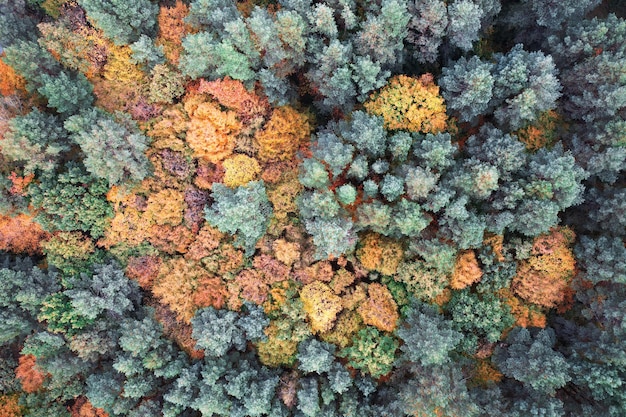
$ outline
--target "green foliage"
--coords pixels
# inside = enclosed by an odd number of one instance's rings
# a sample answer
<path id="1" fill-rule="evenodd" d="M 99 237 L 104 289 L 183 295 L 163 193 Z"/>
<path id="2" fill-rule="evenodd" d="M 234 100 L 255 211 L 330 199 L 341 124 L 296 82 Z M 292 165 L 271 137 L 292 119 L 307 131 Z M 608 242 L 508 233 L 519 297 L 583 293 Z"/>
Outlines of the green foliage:
<path id="1" fill-rule="evenodd" d="M 60 70 L 60 65 L 45 48 L 35 41 L 19 40 L 4 49 L 5 56 L 2 60 L 9 65 L 19 74 L 25 78 L 27 82 L 26 87 L 28 91 L 34 91 L 43 86 L 43 78 L 44 74 L 57 74 Z"/>
<path id="2" fill-rule="evenodd" d="M 555 342 L 555 333 L 551 328 L 543 329 L 533 334 L 525 328 L 516 328 L 510 332 L 506 340 L 506 348 L 497 348 L 494 354 L 494 362 L 504 374 L 530 386 L 534 389 L 549 394 L 554 394 L 555 390 L 564 386 L 571 378 L 569 374 L 569 367 L 563 355 L 553 349 Z"/>
<path id="3" fill-rule="evenodd" d="M 67 138 L 67 133 L 62 127 L 55 116 L 45 114 L 35 108 L 25 116 L 17 116 L 9 121 L 9 130 L 4 136 L 1 146 L 2 154 L 9 159 L 23 163 L 24 173 L 34 173 L 38 171 L 52 171 L 57 167 L 64 153 L 70 150 L 70 144 Z"/>
<path id="4" fill-rule="evenodd" d="M 97 27 L 102 30 L 107 37 L 111 38 L 116 45 L 128 44 L 137 40 L 141 34 L 152 34 L 156 24 L 156 18 L 158 11 L 158 6 L 148 0 L 141 0 L 131 3 L 121 0 L 80 0 L 79 5 L 84 8 L 90 21 Z"/>
<path id="5" fill-rule="evenodd" d="M 106 181 L 97 179 L 88 174 L 78 165 L 68 164 L 65 172 L 60 173 L 56 178 L 52 173 L 45 173 L 40 179 L 40 183 L 31 185 L 28 190 L 33 206 L 40 210 L 37 220 L 43 227 L 50 231 L 60 230 L 65 231 L 82 231 L 90 233 L 94 237 L 102 236 L 107 225 L 108 218 L 112 217 L 113 211 L 110 205 L 105 198 L 108 188 Z"/>
<path id="6" fill-rule="evenodd" d="M 315 339 L 308 339 L 308 340 L 301 342 L 298 347 L 298 353 L 297 358 L 299 363 L 297 367 L 306 373 L 316 373 L 320 374 L 325 372 L 329 372 L 333 363 L 335 350 L 335 346 L 325 342 L 321 342 Z"/>
<path id="7" fill-rule="evenodd" d="M 80 146 L 85 156 L 84 163 L 86 169 L 96 177 L 106 179 L 110 185 L 117 184 L 125 180 L 139 181 L 149 174 L 150 165 L 144 153 L 148 144 L 148 138 L 140 133 L 134 121 L 127 114 L 117 113 L 115 118 L 103 111 L 92 107 L 68 118 L 64 125 L 67 130 L 72 133 L 72 137 Z"/>
<path id="8" fill-rule="evenodd" d="M 71 115 L 76 113 L 80 110 L 91 106 L 93 99 L 93 87 L 83 74 L 69 74 L 65 71 L 62 71 L 54 77 L 44 73 L 41 78 L 42 86 L 38 88 L 38 92 L 44 96 L 48 102 L 48 107 L 55 108 L 59 114 L 66 116 Z"/>
<path id="9" fill-rule="evenodd" d="M 440 365 L 449 361 L 449 354 L 464 337 L 461 333 L 453 329 L 452 323 L 446 319 L 433 308 L 424 304 L 413 303 L 406 317 L 404 324 L 396 330 L 396 334 L 405 343 L 400 347 L 407 361 L 418 363 L 425 367 L 435 365 Z"/>
<path id="10" fill-rule="evenodd" d="M 216 310 L 211 307 L 199 310 L 192 320 L 193 336 L 199 348 L 204 349 L 206 355 L 213 357 L 222 357 L 233 347 L 240 351 L 244 351 L 248 340 L 255 342 L 266 339 L 263 329 L 269 324 L 269 320 L 258 306 L 247 304 L 248 315 L 242 317 L 234 311 Z"/>
<path id="11" fill-rule="evenodd" d="M 603 281 L 626 284 L 626 250 L 621 239 L 602 236 L 597 239 L 593 239 L 587 236 L 581 236 L 580 243 L 576 248 L 575 252 L 578 263 L 577 266 L 585 271 L 584 278 L 596 284 Z"/>
<path id="12" fill-rule="evenodd" d="M 360 330 L 354 338 L 352 344 L 339 352 L 338 356 L 347 359 L 350 366 L 361 371 L 364 374 L 368 374 L 375 378 L 388 374 L 392 370 L 392 366 L 395 359 L 395 353 L 399 346 L 397 339 L 384 334 L 374 327 L 369 326 Z"/>
<path id="13" fill-rule="evenodd" d="M 491 294 L 480 295 L 473 293 L 466 289 L 454 293 L 449 303 L 447 304 L 446 309 L 451 318 L 455 329 L 465 332 L 466 338 L 463 343 L 465 349 L 472 350 L 472 338 L 475 342 L 478 337 L 484 338 L 489 342 L 496 342 L 500 339 L 502 332 L 512 326 L 515 321 L 510 312 L 510 308 L 502 301 Z"/>
<path id="14" fill-rule="evenodd" d="M 47 329 L 52 332 L 58 333 L 59 332 L 66 334 L 70 337 L 74 335 L 82 329 L 94 322 L 93 318 L 84 316 L 81 312 L 76 309 L 68 296 L 60 292 L 49 296 L 43 301 L 41 311 L 37 319 L 42 322 L 46 322 Z"/>
<path id="15" fill-rule="evenodd" d="M 244 186 L 239 186 L 235 190 L 220 183 L 214 183 L 212 187 L 212 196 L 214 203 L 205 209 L 205 218 L 212 225 L 217 227 L 220 231 L 232 234 L 236 234 L 235 245 L 244 249 L 248 257 L 254 253 L 256 243 L 265 233 L 273 211 L 268 199 L 263 181 L 253 181 Z"/>
<path id="16" fill-rule="evenodd" d="M 71 288 L 63 293 L 70 298 L 73 309 L 79 314 L 91 320 L 95 319 L 101 314 L 105 314 L 111 319 L 123 317 L 128 312 L 134 310 L 141 299 L 136 282 L 128 279 L 116 263 L 110 263 L 103 265 L 95 266 L 92 273 L 82 273 L 79 278 L 71 279 Z"/>

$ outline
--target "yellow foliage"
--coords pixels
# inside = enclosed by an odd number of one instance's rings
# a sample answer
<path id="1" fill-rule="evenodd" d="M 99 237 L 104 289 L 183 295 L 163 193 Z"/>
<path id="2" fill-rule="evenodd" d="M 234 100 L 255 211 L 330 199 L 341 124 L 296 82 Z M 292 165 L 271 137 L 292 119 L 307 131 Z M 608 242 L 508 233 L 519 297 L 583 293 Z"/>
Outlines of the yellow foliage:
<path id="1" fill-rule="evenodd" d="M 397 306 L 392 296 L 387 287 L 378 283 L 373 283 L 369 285 L 368 291 L 369 297 L 359 306 L 358 311 L 365 324 L 373 326 L 384 331 L 391 332 L 395 329 L 399 316 Z"/>
<path id="2" fill-rule="evenodd" d="M 114 217 L 110 222 L 110 226 L 105 233 L 105 238 L 100 240 L 98 244 L 108 249 L 120 243 L 125 243 L 131 246 L 136 246 L 140 244 L 149 237 L 149 232 L 150 224 L 137 209 L 129 207 L 122 211 L 116 212 Z"/>
<path id="3" fill-rule="evenodd" d="M 356 253 L 359 260 L 367 270 L 374 270 L 386 275 L 394 275 L 403 256 L 402 246 L 397 241 L 380 235 L 376 233 L 368 233 L 361 242 L 361 246 Z"/>
<path id="4" fill-rule="evenodd" d="M 211 102 L 202 102 L 198 103 L 193 99 L 185 104 L 185 108 L 189 114 L 191 118 L 186 138 L 188 144 L 194 152 L 195 157 L 202 158 L 214 163 L 221 161 L 232 154 L 236 143 L 236 138 L 241 130 L 241 125 L 236 116 L 236 113 L 231 111 L 221 111 L 218 104 Z"/>
<path id="5" fill-rule="evenodd" d="M 158 298 L 160 302 L 167 305 L 177 315 L 178 319 L 189 324 L 194 314 L 197 306 L 193 303 L 195 293 L 198 288 L 198 284 L 201 279 L 209 275 L 205 270 L 195 263 L 181 258 L 174 258 L 162 263 L 160 267 L 158 276 L 155 278 L 152 290 L 154 295 Z"/>
<path id="6" fill-rule="evenodd" d="M 284 239 L 278 239 L 273 242 L 272 247 L 274 254 L 275 258 L 286 265 L 290 266 L 300 258 L 300 245 L 297 243 L 289 242 Z"/>
<path id="7" fill-rule="evenodd" d="M 137 65 L 131 62 L 131 58 L 132 52 L 129 46 L 118 46 L 111 43 L 107 45 L 108 52 L 109 52 L 103 75 L 105 79 L 121 84 L 136 84 L 147 81 L 145 74 L 141 71 Z"/>
<path id="8" fill-rule="evenodd" d="M 181 105 L 179 104 L 168 108 L 163 111 L 159 119 L 147 129 L 147 135 L 153 139 L 151 146 L 157 149 L 163 149 L 167 148 L 184 153 L 187 149 L 182 139 L 187 131 L 189 121 Z"/>
<path id="9" fill-rule="evenodd" d="M 149 196 L 146 209 L 144 215 L 150 222 L 154 222 L 158 225 L 168 225 L 175 226 L 181 224 L 183 219 L 183 212 L 185 207 L 184 194 L 179 191 L 171 189 L 164 189 L 157 193 Z"/>
<path id="10" fill-rule="evenodd" d="M 267 192 L 268 198 L 272 205 L 274 210 L 274 215 L 277 219 L 282 220 L 287 218 L 289 213 L 297 213 L 298 210 L 296 202 L 296 197 L 302 191 L 302 186 L 298 180 L 297 172 L 293 170 L 290 174 L 284 175 L 284 179 L 277 184 L 269 187 Z"/>
<path id="11" fill-rule="evenodd" d="M 330 284 L 330 286 L 335 293 L 339 295 L 348 287 L 355 281 L 355 275 L 344 268 L 340 268 L 335 274 Z"/>
<path id="12" fill-rule="evenodd" d="M 364 325 L 360 315 L 355 311 L 346 310 L 340 313 L 333 328 L 331 330 L 320 335 L 320 337 L 323 341 L 337 345 L 339 348 L 343 348 L 351 344 L 353 338 Z"/>
<path id="13" fill-rule="evenodd" d="M 361 283 L 360 285 L 356 286 L 356 288 L 348 288 L 348 290 L 344 292 L 341 299 L 342 305 L 345 309 L 350 310 L 355 310 L 363 301 L 367 299 L 367 295 L 365 289 L 365 284 Z"/>
<path id="14" fill-rule="evenodd" d="M 474 251 L 469 250 L 463 252 L 457 257 L 456 261 L 450 282 L 450 286 L 452 289 L 459 290 L 467 287 L 479 281 L 483 274 L 478 264 Z"/>
<path id="15" fill-rule="evenodd" d="M 277 160 L 285 160 L 293 158 L 300 145 L 310 137 L 311 129 L 307 116 L 298 112 L 290 106 L 283 106 L 275 109 L 263 130 L 257 133 L 256 138 L 259 145 L 259 157 L 262 161 Z"/>
<path id="16" fill-rule="evenodd" d="M 266 341 L 257 344 L 257 352 L 260 360 L 264 365 L 272 367 L 285 366 L 289 366 L 293 364 L 296 357 L 298 342 L 293 340 L 286 340 L 278 338 L 279 330 L 274 321 L 268 326 L 264 331 L 268 338 Z"/>
<path id="17" fill-rule="evenodd" d="M 303 303 L 304 310 L 307 314 L 313 333 L 325 332 L 331 329 L 336 319 L 337 315 L 342 309 L 341 298 L 334 294 L 328 286 L 319 281 L 314 282 L 306 285 L 300 290 L 300 297 Z"/>
<path id="18" fill-rule="evenodd" d="M 256 159 L 255 159 L 243 154 L 237 154 L 228 158 L 222 163 L 225 171 L 223 181 L 226 186 L 233 188 L 247 184 L 248 182 L 256 180 L 261 171 L 260 166 Z"/>
<path id="19" fill-rule="evenodd" d="M 419 79 L 403 75 L 396 76 L 390 79 L 389 83 L 378 92 L 372 94 L 370 98 L 364 105 L 367 111 L 371 114 L 383 117 L 386 128 L 391 130 L 400 129 L 416 132 L 429 133 L 438 133 L 446 129 L 446 109 L 443 98 L 439 94 L 439 87 L 435 85 L 431 74 L 424 74 Z"/>

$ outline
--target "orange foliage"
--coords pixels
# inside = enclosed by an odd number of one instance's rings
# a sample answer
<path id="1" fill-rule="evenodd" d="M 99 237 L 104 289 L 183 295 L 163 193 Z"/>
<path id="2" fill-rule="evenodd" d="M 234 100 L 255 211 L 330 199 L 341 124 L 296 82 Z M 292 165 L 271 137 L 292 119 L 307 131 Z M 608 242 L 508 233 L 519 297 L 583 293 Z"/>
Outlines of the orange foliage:
<path id="1" fill-rule="evenodd" d="M 271 284 L 289 279 L 290 268 L 268 255 L 262 254 L 254 258 L 253 265 L 256 270 L 263 275 L 263 281 L 269 285 Z"/>
<path id="2" fill-rule="evenodd" d="M 162 263 L 152 289 L 153 293 L 160 301 L 168 306 L 177 315 L 178 319 L 186 323 L 190 323 L 197 307 L 194 303 L 194 295 L 198 288 L 200 279 L 210 275 L 197 264 L 181 258 L 174 258 Z"/>
<path id="3" fill-rule="evenodd" d="M 93 407 L 86 397 L 81 396 L 76 399 L 74 403 L 70 409 L 71 417 L 107 417 L 109 416 L 103 409 Z"/>
<path id="4" fill-rule="evenodd" d="M 0 250 L 16 253 L 25 253 L 32 255 L 41 253 L 41 242 L 49 237 L 49 234 L 42 229 L 41 226 L 33 221 L 33 218 L 25 214 L 20 214 L 14 217 L 6 216 L 0 216 Z"/>
<path id="5" fill-rule="evenodd" d="M 290 170 L 289 173 L 283 175 L 282 180 L 278 183 L 269 187 L 267 192 L 268 198 L 274 209 L 274 216 L 279 220 L 287 219 L 289 213 L 297 213 L 298 211 L 296 201 L 296 197 L 302 191 L 302 186 L 298 180 L 297 171 L 295 170 Z"/>
<path id="6" fill-rule="evenodd" d="M 541 235 L 535 239 L 531 257 L 519 264 L 517 273 L 512 282 L 512 287 L 516 295 L 532 303 L 549 308 L 553 307 L 564 302 L 568 293 L 567 289 L 575 273 L 575 259 L 570 247 L 573 242 L 574 234 L 569 228 L 552 228 L 549 234 Z"/>
<path id="7" fill-rule="evenodd" d="M 160 10 L 158 16 L 158 20 L 159 32 L 156 44 L 163 46 L 165 56 L 174 64 L 178 63 L 179 57 L 182 50 L 182 38 L 191 31 L 191 27 L 184 22 L 184 18 L 188 15 L 189 7 L 180 0 L 177 0 L 173 7 L 168 7 L 164 5 L 160 5 Z"/>
<path id="8" fill-rule="evenodd" d="M 223 181 L 224 185 L 233 188 L 247 184 L 248 182 L 256 180 L 261 171 L 261 168 L 257 160 L 246 155 L 242 154 L 237 154 L 228 158 L 222 163 L 225 171 Z"/>
<path id="9" fill-rule="evenodd" d="M 308 317 L 311 328 L 314 333 L 322 333 L 331 329 L 336 319 L 337 315 L 342 309 L 341 298 L 334 294 L 328 286 L 319 281 L 314 282 L 306 285 L 300 290 L 300 297 L 303 303 L 303 308 Z"/>
<path id="10" fill-rule="evenodd" d="M 395 329 L 399 316 L 396 304 L 392 296 L 387 287 L 378 283 L 371 283 L 368 288 L 368 292 L 369 296 L 367 300 L 361 304 L 357 311 L 362 318 L 365 324 L 374 326 L 383 331 L 391 332 Z"/>
<path id="11" fill-rule="evenodd" d="M 483 246 L 490 246 L 491 250 L 495 257 L 498 262 L 503 262 L 505 259 L 503 251 L 503 247 L 504 237 L 503 235 L 497 235 L 489 233 L 485 233 L 485 236 L 483 242 Z"/>
<path id="12" fill-rule="evenodd" d="M 241 81 L 225 77 L 225 78 L 212 81 L 201 80 L 197 91 L 203 93 L 207 93 L 214 97 L 220 104 L 229 109 L 236 111 L 240 120 L 245 124 L 253 127 L 258 126 L 261 122 L 265 120 L 271 108 L 268 100 L 248 91 Z"/>
<path id="13" fill-rule="evenodd" d="M 368 233 L 361 241 L 361 246 L 356 253 L 359 260 L 366 269 L 377 271 L 385 275 L 394 275 L 403 256 L 402 246 L 397 241 L 380 235 L 376 233 Z"/>
<path id="14" fill-rule="evenodd" d="M 442 306 L 446 304 L 451 300 L 452 296 L 452 292 L 449 288 L 445 288 L 433 299 L 433 303 L 441 307 Z"/>
<path id="15" fill-rule="evenodd" d="M 218 104 L 211 102 L 198 102 L 194 97 L 185 103 L 185 108 L 191 117 L 186 139 L 189 146 L 193 149 L 195 157 L 204 159 L 214 163 L 221 161 L 232 154 L 236 143 L 236 138 L 241 130 L 241 124 L 236 117 L 236 113 L 229 111 L 221 111 Z"/>
<path id="16" fill-rule="evenodd" d="M 544 328 L 546 325 L 546 316 L 535 306 L 530 306 L 524 303 L 518 298 L 509 293 L 506 302 L 509 306 L 511 310 L 511 313 L 515 319 L 515 325 L 521 327 L 537 327 Z"/>
<path id="17" fill-rule="evenodd" d="M 156 248 L 169 254 L 186 253 L 188 246 L 193 242 L 194 236 L 191 230 L 183 225 L 174 226 L 166 225 L 162 226 L 154 225 L 149 230 L 148 241 Z"/>
<path id="18" fill-rule="evenodd" d="M 302 282 L 304 284 L 309 284 L 316 281 L 326 282 L 330 282 L 333 278 L 333 274 L 332 265 L 327 261 L 321 261 L 312 265 L 294 272 L 294 274 L 298 281 Z"/>
<path id="19" fill-rule="evenodd" d="M 26 187 L 31 183 L 34 178 L 34 174 L 26 175 L 28 176 L 22 177 L 18 176 L 15 172 L 11 172 L 10 176 L 7 178 L 13 183 L 9 191 L 11 194 L 15 195 L 26 196 Z"/>
<path id="20" fill-rule="evenodd" d="M 401 75 L 391 78 L 388 84 L 377 93 L 373 93 L 368 101 L 364 104 L 367 111 L 371 114 L 383 117 L 386 129 L 401 129 L 414 132 L 433 133 L 438 133 L 446 129 L 446 109 L 443 98 L 439 94 L 439 87 L 435 85 L 431 74 L 425 74 L 418 78 Z"/>
<path id="21" fill-rule="evenodd" d="M 205 224 L 199 232 L 194 241 L 189 248 L 186 256 L 193 260 L 198 261 L 210 255 L 218 248 L 220 241 L 225 235 L 217 229 L 207 224 Z"/>
<path id="22" fill-rule="evenodd" d="M 27 393 L 33 393 L 37 391 L 42 387 L 47 375 L 37 368 L 35 355 L 29 354 L 27 355 L 23 355 L 19 357 L 19 364 L 15 371 L 16 378 L 20 380 L 23 390 Z"/>
<path id="23" fill-rule="evenodd" d="M 500 382 L 504 375 L 496 369 L 489 361 L 485 360 L 479 360 L 476 364 L 472 380 L 473 383 L 483 386 L 488 386 L 488 385 Z"/>
<path id="24" fill-rule="evenodd" d="M 140 257 L 132 257 L 128 260 L 128 264 L 125 271 L 128 277 L 137 281 L 140 286 L 145 289 L 151 289 L 154 280 L 157 276 L 161 265 L 161 258 L 154 256 L 142 256 Z"/>
<path id="25" fill-rule="evenodd" d="M 264 161 L 275 160 L 283 160 L 292 159 L 300 145 L 310 138 L 311 128 L 307 116 L 298 112 L 290 106 L 283 106 L 275 109 L 272 114 L 270 119 L 265 125 L 263 130 L 257 133 L 256 139 L 260 147 L 259 152 L 259 158 Z"/>
<path id="26" fill-rule="evenodd" d="M 450 286 L 452 289 L 459 290 L 467 287 L 479 281 L 483 274 L 478 264 L 474 251 L 469 250 L 463 252 L 457 257 L 456 261 L 450 282 Z"/>
<path id="27" fill-rule="evenodd" d="M 154 302 L 154 306 L 151 302 L 149 305 L 155 309 L 155 318 L 163 327 L 163 332 L 165 336 L 173 340 L 193 359 L 202 359 L 204 356 L 204 351 L 196 349 L 196 340 L 193 339 L 192 334 L 192 326 L 187 323 L 182 323 L 176 319 L 176 314 L 174 313 L 164 305 Z"/>
<path id="28" fill-rule="evenodd" d="M 240 296 L 244 299 L 259 305 L 263 304 L 267 299 L 269 289 L 269 285 L 263 281 L 263 276 L 257 271 L 253 269 L 245 269 L 238 274 L 238 275 L 235 279 L 235 287 L 231 287 L 233 291 L 237 287 L 240 292 Z"/>
<path id="29" fill-rule="evenodd" d="M 348 310 L 354 310 L 358 307 L 367 299 L 366 288 L 366 284 L 361 283 L 355 287 L 348 287 L 343 293 L 341 299 L 342 307 Z"/>
<path id="30" fill-rule="evenodd" d="M 25 85 L 26 83 L 24 78 L 16 73 L 13 68 L 0 59 L 0 95 L 5 96 L 9 96 L 18 93 L 25 93 Z M 0 57 L 4 56 L 4 52 Z"/>
<path id="31" fill-rule="evenodd" d="M 209 190 L 212 188 L 212 184 L 216 182 L 223 182 L 224 170 L 221 164 L 214 164 L 207 161 L 198 160 L 198 166 L 196 172 L 196 176 L 194 179 L 194 185 L 201 189 Z"/>
<path id="32" fill-rule="evenodd" d="M 290 242 L 284 239 L 278 239 L 273 242 L 272 247 L 275 256 L 277 260 L 278 260 L 286 265 L 290 266 L 300 258 L 300 246 L 298 243 Z"/>
<path id="33" fill-rule="evenodd" d="M 206 276 L 198 279 L 198 287 L 194 295 L 193 302 L 199 308 L 207 307 L 211 306 L 217 309 L 220 309 L 224 307 L 228 293 L 227 289 L 223 282 L 220 278 Z"/>
<path id="34" fill-rule="evenodd" d="M 19 404 L 19 394 L 15 394 L 11 395 L 0 395 L 0 417 L 21 417 L 24 410 Z"/>
<path id="35" fill-rule="evenodd" d="M 148 221 L 156 223 L 158 225 L 168 225 L 175 226 L 181 224 L 183 220 L 183 211 L 185 207 L 184 194 L 179 191 L 171 189 L 164 189 L 156 193 L 149 196 L 146 209 L 144 215 L 149 219 Z"/>
<path id="36" fill-rule="evenodd" d="M 557 123 L 559 120 L 559 115 L 552 109 L 541 114 L 537 120 L 532 124 L 525 127 L 513 133 L 524 143 L 527 149 L 532 152 L 537 151 L 538 149 L 552 145 L 557 139 Z"/>

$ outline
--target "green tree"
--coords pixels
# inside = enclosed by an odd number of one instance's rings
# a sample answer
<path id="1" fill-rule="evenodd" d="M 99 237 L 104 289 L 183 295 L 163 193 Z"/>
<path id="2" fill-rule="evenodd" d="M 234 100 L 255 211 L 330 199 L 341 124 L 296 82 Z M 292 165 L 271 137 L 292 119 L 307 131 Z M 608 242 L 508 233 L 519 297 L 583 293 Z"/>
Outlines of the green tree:
<path id="1" fill-rule="evenodd" d="M 141 34 L 152 35 L 155 28 L 158 9 L 158 5 L 148 0 L 141 0 L 131 3 L 121 0 L 80 0 L 79 5 L 84 8 L 90 21 L 97 27 L 102 30 L 107 37 L 111 38 L 116 45 L 122 45 L 137 41 Z"/>
<path id="2" fill-rule="evenodd" d="M 256 243 L 265 233 L 273 211 L 268 199 L 263 181 L 255 181 L 233 189 L 220 183 L 213 183 L 212 191 L 213 204 L 205 208 L 205 217 L 207 221 L 221 231 L 236 235 L 235 245 L 244 248 L 247 256 L 251 256 L 254 252 Z"/>
<path id="3" fill-rule="evenodd" d="M 84 231 L 96 238 L 102 236 L 107 225 L 107 219 L 113 216 L 113 211 L 105 196 L 108 191 L 107 182 L 87 174 L 78 164 L 68 164 L 65 171 L 56 176 L 51 173 L 47 173 L 42 176 L 39 183 L 31 185 L 28 190 L 33 206 L 40 210 L 36 220 L 45 228 L 50 231 L 58 230 L 67 231 Z"/>
<path id="4" fill-rule="evenodd" d="M 141 133 L 133 120 L 126 114 L 118 113 L 113 117 L 107 113 L 96 108 L 91 108 L 68 118 L 64 125 L 67 130 L 72 133 L 72 137 L 80 146 L 85 158 L 83 162 L 86 169 L 97 178 L 104 178 L 111 185 L 117 184 L 125 180 L 139 181 L 150 173 L 150 164 L 145 154 L 149 139 Z"/>

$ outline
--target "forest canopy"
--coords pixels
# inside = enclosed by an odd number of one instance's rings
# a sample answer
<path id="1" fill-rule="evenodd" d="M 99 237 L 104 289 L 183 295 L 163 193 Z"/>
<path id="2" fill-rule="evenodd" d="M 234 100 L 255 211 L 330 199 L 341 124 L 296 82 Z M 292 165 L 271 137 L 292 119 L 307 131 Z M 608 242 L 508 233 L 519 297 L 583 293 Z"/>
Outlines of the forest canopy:
<path id="1" fill-rule="evenodd" d="M 626 413 L 626 7 L 623 0 L 316 0 L 0 0 L 0 417 L 405 417 L 624 417 Z"/>

